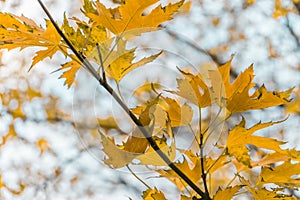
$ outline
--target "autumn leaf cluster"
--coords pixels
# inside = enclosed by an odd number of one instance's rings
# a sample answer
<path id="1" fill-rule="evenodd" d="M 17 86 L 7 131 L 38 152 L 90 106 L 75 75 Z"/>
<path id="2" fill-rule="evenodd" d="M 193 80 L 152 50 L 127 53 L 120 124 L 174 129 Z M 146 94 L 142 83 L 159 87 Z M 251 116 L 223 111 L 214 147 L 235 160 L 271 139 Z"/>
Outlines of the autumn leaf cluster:
<path id="1" fill-rule="evenodd" d="M 141 93 L 148 93 L 151 98 L 132 108 L 127 107 L 132 119 L 138 120 L 143 129 L 137 126 L 123 138 L 122 143 L 118 143 L 114 137 L 110 134 L 110 130 L 117 131 L 120 135 L 124 134 L 115 122 L 113 116 L 106 119 L 98 119 L 102 150 L 105 154 L 104 163 L 113 168 L 129 167 L 131 165 L 143 165 L 156 172 L 158 177 L 168 179 L 170 183 L 175 185 L 180 193 L 180 198 L 185 200 L 205 198 L 210 199 L 230 199 L 244 193 L 248 194 L 256 199 L 296 199 L 285 191 L 294 190 L 300 187 L 300 183 L 298 177 L 300 170 L 300 152 L 294 149 L 283 149 L 282 147 L 286 142 L 265 136 L 259 131 L 283 122 L 287 119 L 280 119 L 276 122 L 258 122 L 254 125 L 248 127 L 247 120 L 242 114 L 253 110 L 259 110 L 286 104 L 290 102 L 293 88 L 283 91 L 268 91 L 267 86 L 254 83 L 254 70 L 252 65 L 233 78 L 231 71 L 233 55 L 226 63 L 210 70 L 206 79 L 199 73 L 192 72 L 180 66 L 177 69 L 181 75 L 177 80 L 177 90 L 172 90 L 160 87 L 160 83 L 150 83 L 145 80 L 145 84 L 133 92 L 137 100 Z M 72 86 L 76 87 L 76 74 L 81 67 L 90 72 L 94 70 L 101 79 L 100 84 L 105 86 L 110 82 L 105 82 L 106 78 L 117 85 L 122 84 L 122 80 L 127 74 L 140 67 L 145 67 L 165 52 L 161 51 L 137 60 L 136 52 L 137 48 L 128 48 L 128 44 L 131 39 L 147 33 L 159 30 L 161 24 L 171 20 L 181 7 L 187 5 L 182 1 L 161 6 L 158 0 L 135 1 L 129 0 L 119 2 L 116 8 L 108 8 L 99 1 L 94 2 L 84 0 L 82 12 L 87 20 L 82 20 L 75 17 L 69 18 L 65 13 L 63 23 L 59 26 L 60 34 L 52 21 L 47 20 L 45 29 L 24 16 L 17 16 L 5 13 L 0 13 L 0 48 L 11 50 L 17 48 L 24 49 L 30 47 L 37 47 L 36 55 L 32 59 L 30 69 L 46 58 L 51 58 L 58 52 L 64 55 L 68 60 L 57 69 L 68 88 Z M 166 199 L 165 194 L 156 188 L 149 187 L 142 194 L 143 199 L 161 200 Z M 176 145 L 177 129 L 185 130 L 194 136 L 183 135 L 192 145 L 186 149 L 181 149 Z M 144 135 L 143 130 L 148 133 L 161 152 L 172 163 L 167 163 Z M 41 152 L 51 150 L 46 140 L 42 139 L 35 141 Z M 2 104 L 9 105 L 9 95 L 16 99 L 21 99 L 14 93 L 1 95 Z M 171 166 L 180 170 L 205 196 L 198 192 L 180 175 Z M 14 137 L 14 131 L 12 126 L 7 135 L 2 137 L 1 147 L 9 137 Z M 11 111 L 14 116 L 21 118 L 25 117 L 20 108 L 18 108 Z M 276 0 L 276 17 L 284 14 L 280 4 Z M 28 98 L 41 96 L 38 92 L 28 87 L 27 94 L 32 94 Z M 202 117 L 204 113 L 215 117 L 211 119 Z M 92 63 L 98 67 L 88 68 L 86 63 Z M 212 143 L 211 151 L 203 151 Z M 207 109 L 213 107 L 218 107 L 216 111 Z M 6 187 L 0 179 L 0 187 Z M 277 186 L 270 189 L 271 183 Z M 66 37 L 70 44 L 63 38 L 62 34 Z M 74 52 L 72 47 L 78 52 L 79 56 Z M 122 96 L 117 91 L 115 95 Z M 239 122 L 232 122 L 238 118 Z"/>

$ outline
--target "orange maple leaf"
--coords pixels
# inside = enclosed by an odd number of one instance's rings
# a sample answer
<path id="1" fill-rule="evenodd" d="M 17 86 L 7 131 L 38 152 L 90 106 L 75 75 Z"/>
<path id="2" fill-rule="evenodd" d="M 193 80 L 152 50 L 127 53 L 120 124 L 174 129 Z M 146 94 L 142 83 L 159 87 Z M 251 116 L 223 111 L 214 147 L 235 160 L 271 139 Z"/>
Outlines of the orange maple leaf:
<path id="1" fill-rule="evenodd" d="M 19 17 L 15 16 L 11 14 L 6 14 L 0 13 L 1 22 L 0 29 L 0 48 L 10 50 L 16 48 L 20 48 L 22 49 L 33 46 L 46 48 L 47 49 L 37 51 L 37 53 L 33 60 L 30 70 L 34 65 L 48 57 L 51 58 L 58 51 L 62 51 L 65 55 L 66 48 L 61 42 L 61 36 L 57 32 L 54 27 L 49 20 L 46 20 L 46 30 L 40 27 L 31 20 L 23 16 Z"/>
<path id="2" fill-rule="evenodd" d="M 97 25 L 101 25 L 105 27 L 115 34 L 120 34 L 126 31 L 136 29 L 140 29 L 140 33 L 150 31 L 155 28 L 159 25 L 164 22 L 172 19 L 172 15 L 180 8 L 184 1 L 182 0 L 177 3 L 171 4 L 171 3 L 164 7 L 156 6 L 149 14 L 145 14 L 147 8 L 159 2 L 158 0 L 146 0 L 142 1 L 130 0 L 126 0 L 126 3 L 122 4 L 118 7 L 113 9 L 111 8 L 107 8 L 99 1 L 95 2 L 96 10 L 92 9 L 90 4 L 87 4 L 85 12 L 88 17 Z"/>

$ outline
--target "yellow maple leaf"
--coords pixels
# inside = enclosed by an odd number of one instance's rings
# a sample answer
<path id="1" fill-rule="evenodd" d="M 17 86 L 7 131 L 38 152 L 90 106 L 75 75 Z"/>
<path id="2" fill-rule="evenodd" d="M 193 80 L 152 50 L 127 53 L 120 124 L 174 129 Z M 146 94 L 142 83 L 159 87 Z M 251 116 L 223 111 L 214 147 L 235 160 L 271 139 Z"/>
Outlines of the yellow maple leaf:
<path id="1" fill-rule="evenodd" d="M 96 14 L 95 9 L 91 8 L 94 7 L 89 3 L 83 8 L 87 9 L 84 11 L 89 18 L 94 22 L 94 25 L 101 25 L 105 27 L 115 34 L 120 34 L 126 31 L 136 29 L 140 29 L 139 32 L 141 33 L 150 31 L 152 29 L 157 27 L 164 22 L 172 19 L 172 15 L 180 8 L 184 1 L 180 1 L 177 3 L 171 4 L 171 3 L 164 7 L 157 6 L 146 15 L 146 9 L 160 1 L 156 0 L 148 0 L 142 1 L 130 0 L 126 0 L 126 3 L 122 4 L 118 7 L 113 9 L 111 8 L 107 8 L 99 1 L 95 2 L 94 6 L 96 7 Z"/>
<path id="2" fill-rule="evenodd" d="M 232 187 L 229 187 L 224 190 L 222 190 L 219 188 L 216 194 L 213 199 L 214 200 L 231 200 L 234 195 L 243 187 L 241 186 L 236 186 Z"/>
<path id="3" fill-rule="evenodd" d="M 144 125 L 148 125 L 151 121 L 154 121 L 154 125 L 160 129 L 165 128 L 166 122 L 169 119 L 172 127 L 179 126 L 184 126 L 188 125 L 191 121 L 193 116 L 193 111 L 192 109 L 189 105 L 185 104 L 181 106 L 177 101 L 177 100 L 171 98 L 159 96 L 154 99 L 151 100 L 144 105 L 131 109 L 134 113 L 139 115 L 140 119 Z"/>
<path id="4" fill-rule="evenodd" d="M 174 163 L 174 165 L 178 168 L 188 176 L 190 180 L 196 184 L 197 185 L 201 178 L 202 173 L 201 172 L 201 167 L 200 158 L 190 151 L 186 152 L 185 153 L 185 154 L 191 162 L 191 163 L 184 157 L 183 161 Z M 162 177 L 165 177 L 171 181 L 177 186 L 180 191 L 182 191 L 186 188 L 187 184 L 172 170 L 158 170 L 158 171 Z"/>
<path id="5" fill-rule="evenodd" d="M 65 70 L 59 78 L 64 78 L 65 80 L 64 85 L 67 85 L 69 89 L 73 83 L 74 83 L 77 71 L 80 69 L 81 65 L 81 64 L 74 60 L 72 60 L 62 65 L 62 67 L 56 71 Z"/>
<path id="6" fill-rule="evenodd" d="M 151 189 L 150 188 L 148 189 L 145 191 L 144 191 L 142 196 L 143 200 L 167 200 L 163 193 L 162 192 L 157 190 L 157 188 Z"/>
<path id="7" fill-rule="evenodd" d="M 300 153 L 300 152 L 294 149 L 285 149 L 287 150 L 282 150 L 279 152 L 267 153 L 267 154 L 263 151 L 266 155 L 258 161 L 250 161 L 252 167 L 262 166 L 266 167 L 279 162 L 284 162 L 290 160 L 299 161 L 300 159 L 299 157 Z M 232 161 L 236 168 L 238 172 L 245 171 L 243 170 L 248 170 L 249 168 L 243 164 L 235 160 Z"/>
<path id="8" fill-rule="evenodd" d="M 118 130 L 120 129 L 115 119 L 116 118 L 114 118 L 111 116 L 104 119 L 100 118 L 97 118 L 98 123 L 101 128 L 107 130 L 114 129 Z"/>
<path id="9" fill-rule="evenodd" d="M 285 144 L 285 142 L 278 141 L 274 139 L 260 136 L 253 135 L 254 132 L 259 130 L 281 122 L 281 121 L 277 122 L 259 123 L 255 125 L 248 129 L 244 127 L 246 122 L 244 118 L 243 117 L 242 121 L 231 130 L 230 129 L 227 141 L 227 145 L 228 154 L 235 157 L 238 161 L 249 167 L 251 167 L 251 163 L 249 154 L 249 150 L 246 146 L 247 144 L 251 144 L 257 146 L 255 147 L 263 148 L 279 152 L 280 152 L 284 151 L 280 148 L 280 145 Z"/>
<path id="10" fill-rule="evenodd" d="M 135 54 L 136 49 L 134 48 L 135 49 L 125 50 L 118 50 L 118 52 L 114 53 L 110 53 L 110 57 L 104 63 L 105 68 L 107 73 L 112 77 L 113 77 L 116 82 L 120 82 L 121 79 L 127 74 L 131 71 L 139 67 L 151 62 L 157 58 L 162 52 L 152 55 L 148 57 L 145 57 L 138 61 L 134 62 L 135 58 L 136 58 L 134 54 Z"/>
<path id="11" fill-rule="evenodd" d="M 136 48 L 132 48 L 130 49 L 126 48 L 128 42 L 125 38 L 117 37 L 115 38 L 111 38 L 106 40 L 99 44 L 99 48 L 103 62 L 103 66 L 106 72 L 107 76 L 114 79 L 117 83 L 121 81 L 124 76 L 133 70 L 137 68 L 145 65 L 151 62 L 156 59 L 160 54 L 161 56 L 162 51 L 147 57 L 144 57 L 138 60 L 136 58 Z M 99 54 L 98 48 L 95 48 L 96 44 L 92 45 L 91 46 L 92 42 L 88 42 L 87 45 L 88 59 L 98 64 L 100 63 Z M 93 38 L 93 36 L 89 36 L 92 38 L 89 40 L 98 40 Z M 98 35 L 96 32 L 91 34 Z"/>
<path id="12" fill-rule="evenodd" d="M 239 74 L 237 78 L 232 82 L 230 80 L 230 69 L 233 56 L 228 62 L 221 66 L 216 70 L 210 70 L 209 75 L 210 83 L 207 83 L 202 79 L 200 75 L 196 75 L 180 70 L 180 72 L 184 75 L 186 79 L 177 79 L 178 91 L 168 91 L 184 98 L 200 107 L 205 107 L 210 106 L 215 103 L 222 107 L 225 107 L 229 115 L 235 113 L 266 108 L 285 104 L 290 102 L 289 98 L 293 88 L 283 92 L 273 91 L 267 91 L 264 85 L 254 91 L 252 95 L 249 94 L 251 90 L 257 85 L 252 82 L 254 78 L 253 69 L 252 65 L 243 72 Z"/>
<path id="13" fill-rule="evenodd" d="M 171 127 L 181 126 L 185 126 L 189 124 L 191 122 L 193 115 L 193 111 L 191 107 L 189 105 L 185 104 L 181 106 L 179 104 L 175 99 L 162 97 L 160 98 L 162 101 L 160 103 L 162 109 L 166 112 L 167 112 L 169 119 L 170 119 Z M 160 117 L 158 116 L 155 118 L 157 119 Z"/>
<path id="14" fill-rule="evenodd" d="M 6 14 L 0 13 L 1 22 L 0 29 L 0 48 L 10 50 L 16 48 L 20 48 L 22 49 L 33 46 L 46 48 L 45 50 L 41 50 L 37 51 L 36 55 L 33 59 L 30 69 L 36 64 L 41 61 L 48 57 L 51 58 L 57 51 L 66 52 L 66 48 L 61 43 L 61 36 L 57 32 L 54 27 L 49 20 L 46 20 L 46 28 L 45 30 L 38 26 L 31 20 L 23 16 L 19 17 L 10 14 Z"/>
<path id="15" fill-rule="evenodd" d="M 275 167 L 263 167 L 260 174 L 259 180 L 257 184 L 258 186 L 269 183 L 273 183 L 278 185 L 281 186 L 291 188 L 291 189 L 300 187 L 300 180 L 296 178 L 291 177 L 300 175 L 300 163 L 297 163 L 293 164 L 288 160 L 282 164 Z"/>
<path id="16" fill-rule="evenodd" d="M 76 29 L 72 27 L 67 19 L 66 15 L 64 15 L 64 21 L 61 29 L 67 37 L 68 39 L 77 50 L 81 52 L 85 55 L 90 55 L 95 49 L 97 43 L 100 44 L 106 43 L 108 39 L 108 35 L 106 29 L 102 26 L 93 26 L 86 22 L 79 19 L 75 17 L 71 18 L 76 24 L 77 25 Z"/>
<path id="17" fill-rule="evenodd" d="M 100 133 L 102 141 L 103 149 L 107 156 L 107 157 L 104 161 L 106 164 L 114 168 L 120 168 L 126 165 L 131 163 L 134 158 L 140 161 L 138 164 L 144 165 L 163 166 L 167 165 L 157 154 L 154 150 L 150 147 L 145 151 L 148 146 L 149 146 L 148 142 L 145 138 L 141 137 L 129 137 L 126 142 L 122 145 L 116 145 L 114 141 L 104 135 L 105 134 Z M 165 138 L 152 137 L 156 142 L 164 154 L 172 161 L 174 160 L 175 156 L 176 150 L 174 142 L 172 142 L 171 146 L 168 146 Z"/>
<path id="18" fill-rule="evenodd" d="M 167 165 L 171 163 L 165 163 L 165 162 L 155 151 L 152 147 L 148 147 L 150 148 L 143 154 L 136 157 L 140 162 L 140 164 L 146 165 L 161 166 L 169 166 Z M 172 142 L 170 146 L 168 145 L 165 139 L 166 138 L 160 138 L 155 140 L 157 144 L 161 150 L 169 159 L 172 163 L 175 159 L 176 153 L 176 147 L 175 142 Z"/>
<path id="19" fill-rule="evenodd" d="M 286 105 L 285 106 L 286 113 L 292 113 L 300 115 L 300 88 L 298 87 L 294 92 L 294 97 L 293 101 L 292 101 Z"/>
<path id="20" fill-rule="evenodd" d="M 101 26 L 96 26 L 92 28 L 89 24 L 76 18 L 73 18 L 77 25 L 78 26 L 76 30 L 70 26 L 69 22 L 64 14 L 64 22 L 62 26 L 62 30 L 68 39 L 76 49 L 86 55 L 90 55 L 89 59 L 93 56 L 97 58 L 95 60 L 99 63 L 98 59 L 98 54 L 94 55 L 95 51 L 96 44 L 103 43 L 101 47 L 105 49 L 102 53 L 110 51 L 105 47 L 106 43 L 103 42 L 107 40 L 107 34 L 105 29 Z M 72 60 L 62 65 L 63 66 L 56 71 L 65 70 L 59 78 L 65 78 L 65 82 L 64 85 L 67 85 L 69 89 L 74 82 L 76 74 L 80 68 L 82 64 L 76 59 L 74 55 L 69 55 L 72 59 Z"/>
<path id="21" fill-rule="evenodd" d="M 178 87 L 178 91 L 176 92 L 169 91 L 169 92 L 174 93 L 186 99 L 202 108 L 206 107 L 211 105 L 212 101 L 210 100 L 212 99 L 209 88 L 205 83 L 200 77 L 199 75 L 194 75 L 190 73 L 186 72 L 183 71 L 179 69 L 179 70 L 185 77 L 185 79 L 178 79 L 177 81 Z"/>
<path id="22" fill-rule="evenodd" d="M 48 20 L 46 20 L 46 30 L 41 34 L 36 34 L 40 37 L 39 38 L 35 38 L 38 40 L 41 47 L 46 47 L 46 50 L 41 50 L 37 51 L 36 55 L 33 59 L 32 65 L 31 65 L 30 69 L 36 64 L 41 61 L 48 57 L 51 59 L 53 56 L 57 51 L 61 51 L 65 54 L 66 50 L 61 44 L 61 37 L 57 32 L 52 23 Z M 64 48 L 65 50 L 62 49 Z"/>
<path id="23" fill-rule="evenodd" d="M 297 198 L 288 195 L 282 194 L 280 194 L 275 191 L 270 191 L 264 188 L 258 190 L 250 189 L 250 190 L 255 199 L 270 200 L 277 200 L 275 199 L 282 200 L 297 200 Z"/>
<path id="24" fill-rule="evenodd" d="M 155 83 L 150 82 L 147 80 L 146 79 L 145 83 L 144 83 L 140 86 L 134 90 L 133 94 L 134 94 L 136 98 L 138 98 L 142 97 L 143 94 L 148 94 L 149 96 L 153 98 L 152 96 L 157 94 L 154 93 L 154 91 L 162 88 L 162 86 L 159 82 Z M 141 98 L 142 101 L 145 98 Z"/>
<path id="25" fill-rule="evenodd" d="M 136 156 L 140 155 L 140 153 L 134 153 L 126 151 L 123 150 L 116 145 L 115 144 L 114 140 L 111 139 L 106 136 L 100 132 L 101 138 L 101 142 L 103 146 L 103 150 L 106 154 L 107 156 L 108 157 L 104 159 L 105 164 L 106 164 L 111 167 L 116 168 L 120 168 L 125 166 L 131 162 Z"/>
<path id="26" fill-rule="evenodd" d="M 195 154 L 195 153 L 190 150 L 188 151 L 184 150 L 180 150 L 183 154 L 183 161 L 174 163 L 177 167 L 187 175 L 191 181 L 192 181 L 197 185 L 199 185 L 202 177 L 201 158 Z M 207 157 L 204 158 L 204 168 L 207 173 L 211 175 L 212 174 L 216 171 L 221 168 L 228 163 L 228 156 L 219 156 L 221 157 L 215 160 L 211 158 Z M 176 185 L 180 191 L 183 191 L 187 186 L 187 185 L 174 171 L 170 170 L 158 170 L 158 171 L 162 177 L 166 177 L 168 179 Z M 181 198 L 185 199 L 185 196 Z"/>
<path id="27" fill-rule="evenodd" d="M 251 163 L 251 166 L 255 167 L 256 166 L 265 166 L 276 163 L 276 162 L 280 162 L 289 160 L 290 158 L 291 157 L 287 155 L 282 153 L 276 152 L 268 154 L 267 155 L 262 158 L 262 159 L 256 162 Z"/>
<path id="28" fill-rule="evenodd" d="M 258 161 L 255 161 L 251 162 L 251 166 L 255 167 L 256 166 L 262 166 L 266 167 L 272 164 L 279 162 L 284 162 L 290 160 L 296 161 L 300 161 L 300 151 L 298 151 L 295 149 L 284 149 L 286 150 L 282 150 L 279 152 L 275 152 L 266 154 L 263 158 Z"/>
<path id="29" fill-rule="evenodd" d="M 242 184 L 246 186 L 246 188 L 252 195 L 255 199 L 270 200 L 278 199 L 291 200 L 295 200 L 297 199 L 289 195 L 283 194 L 283 190 L 280 188 L 272 188 L 268 190 L 264 188 L 259 187 L 255 187 L 250 184 L 250 182 L 243 177 L 241 176 L 239 176 L 239 178 Z"/>
<path id="30" fill-rule="evenodd" d="M 254 78 L 253 69 L 252 65 L 243 72 L 231 83 L 230 78 L 230 69 L 233 56 L 227 63 L 221 66 L 216 70 L 210 71 L 210 78 L 212 83 L 213 95 L 216 102 L 227 108 L 229 114 L 248 111 L 249 110 L 254 110 L 266 108 L 274 106 L 282 105 L 287 103 L 291 100 L 288 99 L 293 89 L 293 88 L 286 91 L 280 92 L 274 91 L 268 92 L 263 84 L 259 89 L 255 90 L 253 94 L 249 95 L 250 90 L 256 85 L 252 82 Z M 220 79 L 222 80 L 220 83 Z"/>

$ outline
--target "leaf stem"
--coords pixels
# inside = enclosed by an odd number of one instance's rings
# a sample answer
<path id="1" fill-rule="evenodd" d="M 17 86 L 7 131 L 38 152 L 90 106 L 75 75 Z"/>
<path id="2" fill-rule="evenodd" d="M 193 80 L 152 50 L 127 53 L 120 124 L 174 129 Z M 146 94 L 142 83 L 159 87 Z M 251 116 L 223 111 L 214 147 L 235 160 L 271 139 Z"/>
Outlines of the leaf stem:
<path id="1" fill-rule="evenodd" d="M 221 113 L 221 112 L 223 108 L 221 106 L 218 111 L 218 112 L 213 120 L 212 119 L 210 123 L 202 133 L 203 135 L 208 131 L 209 127 L 210 127 L 214 124 Z M 201 129 L 200 130 L 201 132 Z"/>
<path id="2" fill-rule="evenodd" d="M 128 115 L 140 130 L 149 143 L 150 145 L 163 160 L 166 164 L 194 190 L 198 194 L 205 200 L 211 200 L 208 194 L 203 192 L 195 183 L 176 166 L 164 153 L 159 147 L 151 135 L 137 118 L 120 98 L 110 85 L 101 78 L 97 72 L 89 62 L 79 53 L 68 39 L 55 22 L 51 15 L 47 9 L 41 1 L 42 0 L 37 0 L 46 14 L 49 18 L 51 22 L 54 26 L 56 30 L 66 43 L 77 58 L 81 61 L 83 65 L 92 76 L 98 80 L 100 85 L 112 96 Z"/>
<path id="3" fill-rule="evenodd" d="M 213 164 L 211 164 L 207 170 L 207 173 L 211 172 L 210 171 L 221 158 L 224 154 L 225 156 L 225 148 L 222 153 L 223 154 L 219 154 L 221 155 L 215 160 Z"/>
<path id="4" fill-rule="evenodd" d="M 134 177 L 138 180 L 149 189 L 151 189 L 151 187 L 140 178 L 137 176 L 129 166 L 130 165 L 126 165 L 127 168 Z"/>

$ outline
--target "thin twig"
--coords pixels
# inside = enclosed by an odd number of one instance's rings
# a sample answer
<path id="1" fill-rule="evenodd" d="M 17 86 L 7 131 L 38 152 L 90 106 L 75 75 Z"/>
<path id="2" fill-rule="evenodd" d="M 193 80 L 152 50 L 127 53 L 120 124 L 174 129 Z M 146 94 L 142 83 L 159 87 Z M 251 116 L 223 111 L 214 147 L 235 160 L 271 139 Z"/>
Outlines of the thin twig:
<path id="1" fill-rule="evenodd" d="M 230 186 L 236 178 L 237 176 L 238 178 L 238 174 L 236 173 L 233 178 L 229 181 L 226 187 L 227 188 L 231 187 Z"/>
<path id="2" fill-rule="evenodd" d="M 206 128 L 202 133 L 204 135 L 209 129 L 216 121 L 216 120 L 219 116 L 222 110 L 222 107 L 220 107 L 218 112 L 216 116 Z"/>
<path id="3" fill-rule="evenodd" d="M 199 132 L 201 136 L 202 132 L 202 110 L 200 106 L 199 107 L 198 111 L 199 113 L 199 122 L 198 120 L 199 126 Z M 201 147 L 200 148 L 201 150 Z"/>
<path id="4" fill-rule="evenodd" d="M 134 177 L 138 180 L 149 189 L 151 189 L 151 187 L 140 178 L 136 175 L 128 165 L 126 165 L 127 168 Z"/>
<path id="5" fill-rule="evenodd" d="M 203 135 L 200 130 L 200 157 L 201 171 L 202 175 L 201 175 L 203 182 L 205 191 L 205 195 L 209 198 L 209 191 L 207 185 L 207 181 L 206 179 L 207 175 L 204 166 L 205 158 L 204 160 L 203 145 Z"/>
<path id="6" fill-rule="evenodd" d="M 207 168 L 207 173 L 211 172 L 210 171 L 221 158 L 225 153 L 226 149 L 224 149 L 221 155 L 215 160 L 213 164 L 212 163 L 208 169 Z"/>
<path id="7" fill-rule="evenodd" d="M 191 124 L 188 124 L 188 126 L 190 130 L 193 134 L 195 140 L 198 145 L 199 150 L 199 152 L 201 147 L 200 146 L 200 137 L 199 140 L 198 140 L 197 136 L 192 127 Z"/>
<path id="8" fill-rule="evenodd" d="M 96 43 L 96 45 L 97 49 L 100 62 L 100 66 L 102 70 L 102 78 L 104 82 L 108 82 L 106 80 L 106 76 L 105 72 L 104 65 L 101 52 L 100 48 L 98 43 Z"/>
<path id="9" fill-rule="evenodd" d="M 60 29 L 53 19 L 51 15 L 47 9 L 41 1 L 42 0 L 37 0 L 41 6 L 42 8 L 49 18 L 51 22 L 54 26 L 56 30 L 66 43 L 75 55 L 82 63 L 87 70 L 92 74 L 92 76 L 98 80 L 100 85 L 112 96 L 123 109 L 126 112 L 142 133 L 149 143 L 150 145 L 163 160 L 166 164 L 194 190 L 198 194 L 206 200 L 211 200 L 211 198 L 205 193 L 187 176 L 169 159 L 159 147 L 155 141 L 152 137 L 152 135 L 148 132 L 144 126 L 131 111 L 127 106 L 120 98 L 110 85 L 106 82 L 103 81 L 103 80 L 89 62 L 85 59 L 82 56 L 75 48 L 64 34 Z"/>

